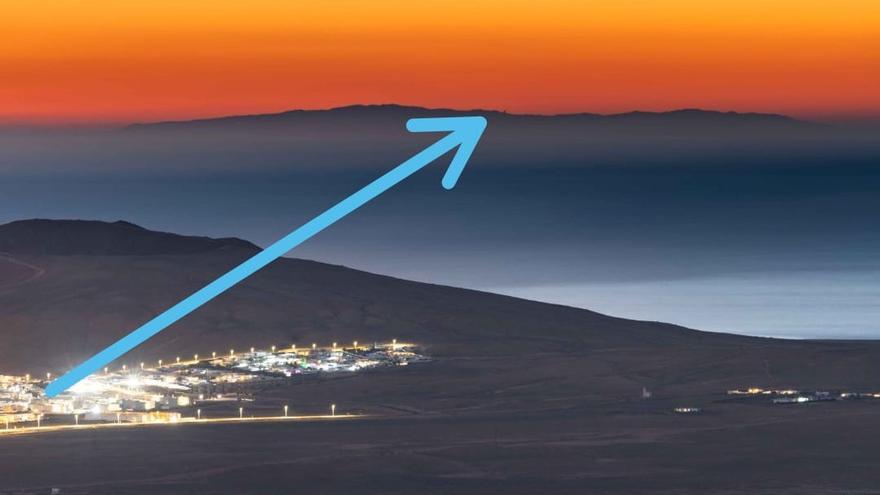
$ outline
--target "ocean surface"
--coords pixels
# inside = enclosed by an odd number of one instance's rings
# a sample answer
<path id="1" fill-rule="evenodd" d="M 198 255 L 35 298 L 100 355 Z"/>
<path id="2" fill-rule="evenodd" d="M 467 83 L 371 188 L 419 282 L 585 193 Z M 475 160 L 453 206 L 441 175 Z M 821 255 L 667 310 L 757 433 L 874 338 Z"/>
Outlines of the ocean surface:
<path id="1" fill-rule="evenodd" d="M 653 281 L 587 283 L 515 287 L 486 287 L 491 291 L 526 298 L 586 308 L 611 315 L 635 319 L 664 321 L 703 330 L 761 336 L 804 339 L 880 339 L 880 272 L 804 271 L 797 272 L 747 273 L 725 276 Z"/>

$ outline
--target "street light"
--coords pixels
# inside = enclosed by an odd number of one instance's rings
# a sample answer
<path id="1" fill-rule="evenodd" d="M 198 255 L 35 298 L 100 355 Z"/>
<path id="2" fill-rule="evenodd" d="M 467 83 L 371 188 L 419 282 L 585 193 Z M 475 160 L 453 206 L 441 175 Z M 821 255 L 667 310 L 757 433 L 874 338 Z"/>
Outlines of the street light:
<path id="1" fill-rule="evenodd" d="M 120 413 L 117 412 L 116 415 L 116 423 L 119 424 L 121 423 Z"/>
<path id="2" fill-rule="evenodd" d="M 178 355 L 176 358 L 176 363 L 179 364 L 180 362 L 180 358 Z"/>
<path id="3" fill-rule="evenodd" d="M 36 419 L 37 421 L 37 428 L 40 428 L 41 426 L 41 424 L 42 414 L 38 414 Z"/>
<path id="4" fill-rule="evenodd" d="M 26 374 L 26 382 L 30 382 L 30 374 L 28 374 L 30 373 Z"/>
<path id="5" fill-rule="evenodd" d="M 253 353 L 255 352 L 255 348 L 253 347 L 250 348 L 250 353 L 254 354 Z"/>
<path id="6" fill-rule="evenodd" d="M 234 357 L 234 349 L 230 349 L 230 357 Z"/>
<path id="7" fill-rule="evenodd" d="M 123 365 L 122 368 L 123 372 L 127 370 L 127 365 Z"/>
<path id="8" fill-rule="evenodd" d="M 335 404 L 331 404 L 331 416 L 335 416 L 336 405 Z"/>
<path id="9" fill-rule="evenodd" d="M 243 407 L 239 407 L 239 419 L 243 419 Z"/>
<path id="10" fill-rule="evenodd" d="M 201 409 L 197 409 L 197 420 L 200 420 L 201 418 Z"/>
<path id="11" fill-rule="evenodd" d="M 75 421 L 75 425 L 78 426 L 79 424 L 79 416 L 80 415 L 76 414 L 74 416 Z"/>
<path id="12" fill-rule="evenodd" d="M 353 343 L 353 346 L 356 351 L 358 347 L 358 342 L 356 339 Z"/>
<path id="13" fill-rule="evenodd" d="M 214 351 L 212 351 L 212 359 L 215 359 L 216 357 L 216 352 Z"/>
<path id="14" fill-rule="evenodd" d="M 288 405 L 284 405 L 283 410 L 284 408 L 284 417 L 288 417 Z"/>
<path id="15" fill-rule="evenodd" d="M 51 372 L 47 372 L 46 374 L 47 380 L 50 380 L 51 378 Z"/>
<path id="16" fill-rule="evenodd" d="M 194 360 L 197 361 L 198 361 L 198 354 L 194 354 Z"/>
<path id="17" fill-rule="evenodd" d="M 161 367 L 163 362 L 163 360 L 161 359 L 159 359 L 158 362 L 159 367 Z"/>
<path id="18" fill-rule="evenodd" d="M 273 345 L 271 347 L 271 352 L 274 353 L 276 349 L 276 347 L 277 346 Z"/>
<path id="19" fill-rule="evenodd" d="M 141 370 L 144 370 L 145 363 L 143 362 L 141 362 L 140 365 Z"/>
<path id="20" fill-rule="evenodd" d="M 313 343 L 312 346 L 312 350 L 315 350 L 316 348 L 316 343 Z"/>

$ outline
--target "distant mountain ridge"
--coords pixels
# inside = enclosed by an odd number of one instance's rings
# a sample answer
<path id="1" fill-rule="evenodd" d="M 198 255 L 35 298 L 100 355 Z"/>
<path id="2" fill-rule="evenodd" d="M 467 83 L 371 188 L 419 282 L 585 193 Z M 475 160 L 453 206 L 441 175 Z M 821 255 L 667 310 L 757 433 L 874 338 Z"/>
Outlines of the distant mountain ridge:
<path id="1" fill-rule="evenodd" d="M 98 221 L 31 219 L 11 222 L 0 226 L 0 252 L 14 254 L 47 255 L 140 255 L 185 254 L 235 249 L 254 250 L 259 249 L 253 243 L 236 238 L 226 238 L 216 239 L 205 237 L 186 236 L 168 233 L 151 231 L 129 222 L 119 221 L 111 223 Z"/>
<path id="2" fill-rule="evenodd" d="M 513 123 L 544 122 L 607 124 L 631 124 L 640 125 L 662 122 L 673 124 L 685 124 L 694 123 L 722 125 L 759 124 L 810 126 L 814 124 L 780 114 L 707 110 L 699 109 L 683 109 L 659 112 L 639 111 L 611 114 L 602 114 L 585 112 L 562 114 L 519 114 L 495 110 L 479 109 L 464 110 L 441 108 L 430 108 L 392 104 L 362 105 L 358 104 L 317 110 L 291 110 L 273 113 L 237 115 L 212 118 L 132 124 L 129 129 L 165 128 L 243 125 L 293 124 L 306 121 L 319 123 L 334 119 L 363 118 L 380 119 L 394 118 L 397 122 L 402 118 L 479 114 L 491 119 L 508 121 Z"/>

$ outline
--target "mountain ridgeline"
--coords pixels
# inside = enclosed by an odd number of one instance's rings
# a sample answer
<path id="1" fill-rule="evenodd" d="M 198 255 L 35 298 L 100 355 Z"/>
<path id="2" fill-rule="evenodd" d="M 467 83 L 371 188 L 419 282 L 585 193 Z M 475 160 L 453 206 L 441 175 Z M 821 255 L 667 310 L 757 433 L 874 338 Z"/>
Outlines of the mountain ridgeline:
<path id="1" fill-rule="evenodd" d="M 222 250 L 258 250 L 254 244 L 235 238 L 214 239 L 205 237 L 185 236 L 148 230 L 129 222 L 119 221 L 113 223 L 78 220 L 37 220 L 17 221 L 0 226 L 0 252 L 15 254 L 48 255 L 90 255 L 94 256 L 184 254 L 194 254 Z"/>
<path id="2" fill-rule="evenodd" d="M 183 121 L 171 121 L 130 125 L 128 131 L 143 131 L 163 129 L 183 130 L 188 129 L 243 129 L 249 126 L 262 127 L 282 126 L 299 127 L 315 130 L 331 129 L 335 131 L 348 128 L 364 131 L 374 127 L 362 123 L 391 125 L 412 118 L 470 115 L 482 115 L 501 126 L 532 125 L 591 126 L 595 128 L 621 126 L 628 129 L 649 128 L 659 126 L 683 129 L 688 128 L 706 130 L 706 126 L 734 128 L 752 126 L 762 126 L 766 128 L 814 128 L 822 126 L 779 114 L 727 112 L 696 109 L 685 109 L 663 112 L 636 111 L 616 114 L 579 113 L 548 115 L 509 113 L 495 110 L 477 109 L 468 110 L 418 107 L 393 104 L 378 105 L 353 105 L 322 110 L 293 110 L 276 113 L 233 116 Z"/>
<path id="3" fill-rule="evenodd" d="M 325 110 L 297 110 L 271 114 L 237 116 L 189 121 L 136 124 L 123 129 L 116 137 L 118 146 L 125 143 L 144 149 L 147 154 L 160 154 L 169 147 L 180 152 L 163 159 L 198 167 L 186 158 L 198 154 L 214 171 L 231 172 L 246 165 L 249 170 L 278 172 L 291 169 L 384 168 L 435 140 L 437 136 L 408 134 L 404 127 L 409 118 L 473 115 L 484 115 L 489 123 L 478 150 L 479 164 L 493 166 L 532 166 L 543 163 L 559 166 L 585 165 L 596 166 L 626 163 L 675 163 L 685 158 L 705 155 L 706 151 L 735 145 L 735 149 L 765 149 L 771 142 L 773 149 L 798 150 L 819 137 L 826 144 L 842 139 L 851 145 L 851 140 L 863 141 L 861 137 L 842 133 L 832 127 L 774 114 L 725 112 L 691 109 L 663 112 L 633 112 L 610 115 L 585 113 L 554 115 L 526 115 L 479 109 L 469 110 L 435 109 L 396 105 L 356 105 Z M 152 150 L 145 143 L 162 143 L 163 147 Z"/>

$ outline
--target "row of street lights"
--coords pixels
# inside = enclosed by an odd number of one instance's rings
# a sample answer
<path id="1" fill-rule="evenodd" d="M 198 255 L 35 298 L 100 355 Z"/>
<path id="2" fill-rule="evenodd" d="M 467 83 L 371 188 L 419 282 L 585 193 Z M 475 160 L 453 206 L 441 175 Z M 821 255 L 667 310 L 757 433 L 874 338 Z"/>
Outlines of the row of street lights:
<path id="1" fill-rule="evenodd" d="M 397 340 L 396 338 L 392 340 L 392 350 L 396 350 L 397 346 Z M 52 373 L 47 371 L 46 376 L 46 380 L 51 382 Z M 217 358 L 217 351 L 212 351 L 211 356 L 212 360 Z M 358 348 L 358 342 L 356 339 L 353 343 L 353 347 L 356 351 Z M 229 357 L 234 357 L 235 353 L 234 349 L 230 349 L 229 353 Z M 174 364 L 181 364 L 181 357 L 177 356 Z M 164 360 L 160 359 L 157 361 L 159 368 L 163 366 Z M 296 344 L 292 344 L 289 349 L 293 351 L 297 350 Z M 311 347 L 312 351 L 317 349 L 317 343 L 312 343 Z M 199 362 L 199 354 L 194 354 L 193 360 Z M 109 367 L 103 367 L 104 374 L 109 374 Z M 140 362 L 140 369 L 145 370 L 145 362 Z M 332 346 L 333 351 L 337 348 L 337 343 L 333 341 Z M 270 348 L 273 354 L 276 350 L 276 346 L 272 345 Z M 126 364 L 122 366 L 122 371 L 126 372 L 128 368 Z M 26 374 L 26 382 L 30 382 L 30 374 Z M 255 347 L 251 347 L 249 351 L 253 354 L 256 350 Z"/>
<path id="2" fill-rule="evenodd" d="M 39 413 L 36 417 L 37 428 L 42 428 L 43 415 Z M 199 407 L 196 411 L 196 421 L 202 421 L 202 411 Z M 289 406 L 285 404 L 283 407 L 283 417 L 289 417 Z M 335 418 L 336 408 L 336 404 L 331 404 L 330 407 L 331 416 Z M 244 419 L 243 415 L 244 411 L 244 407 L 239 407 L 238 411 L 240 420 Z M 121 424 L 121 412 L 116 412 L 116 424 Z M 74 426 L 79 426 L 79 414 L 74 414 Z M 10 422 L 8 417 L 5 417 L 5 429 L 10 430 Z"/>
<path id="3" fill-rule="evenodd" d="M 356 340 L 352 342 L 352 348 L 356 350 L 359 349 L 359 341 Z M 397 342 L 396 338 L 392 340 L 392 349 L 396 351 Z M 270 345 L 270 352 L 275 353 L 277 349 L 277 345 Z M 297 344 L 292 344 L 288 349 L 292 351 L 297 351 Z M 211 359 L 217 359 L 217 352 L 214 350 L 211 354 Z M 229 357 L 235 357 L 235 350 L 230 348 Z M 311 347 L 312 351 L 317 349 L 317 344 L 312 342 Z M 195 361 L 199 361 L 199 354 L 195 354 L 192 359 Z M 336 350 L 338 343 L 336 342 L 332 342 L 332 349 Z M 176 356 L 176 364 L 181 363 L 181 356 Z M 256 352 L 256 347 L 250 347 L 250 353 L 252 354 Z M 157 362 L 161 368 L 163 361 L 161 359 Z M 144 369 L 144 363 L 141 363 L 141 368 Z M 123 365 L 123 370 L 126 368 Z"/>
<path id="4" fill-rule="evenodd" d="M 283 417 L 289 417 L 289 406 L 285 404 L 283 407 Z M 335 417 L 336 408 L 336 404 L 331 404 L 330 406 L 331 416 Z M 243 416 L 244 408 L 239 406 L 239 419 L 244 419 Z M 201 418 L 201 409 L 197 409 L 197 419 L 200 420 Z"/>

